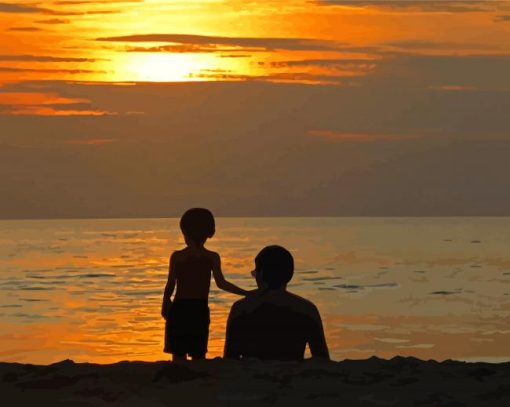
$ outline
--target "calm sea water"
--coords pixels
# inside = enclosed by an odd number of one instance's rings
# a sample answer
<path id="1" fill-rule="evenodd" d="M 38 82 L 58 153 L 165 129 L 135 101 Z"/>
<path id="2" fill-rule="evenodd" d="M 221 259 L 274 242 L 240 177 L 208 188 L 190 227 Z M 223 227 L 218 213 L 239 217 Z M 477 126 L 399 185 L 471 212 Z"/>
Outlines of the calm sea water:
<path id="1" fill-rule="evenodd" d="M 315 302 L 321 312 L 331 353 L 334 359 L 411 355 L 423 358 L 497 361 L 510 360 L 510 218 L 219 218 L 217 222 L 217 234 L 207 245 L 220 253 L 226 277 L 244 288 L 256 287 L 250 273 L 256 253 L 266 244 L 280 244 L 291 250 L 296 259 L 296 273 L 288 289 Z M 102 363 L 124 360 L 160 360 L 168 357 L 162 353 L 164 323 L 160 316 L 161 295 L 166 281 L 168 257 L 171 251 L 183 246 L 177 219 L 0 221 L 0 360 L 39 363 L 49 363 L 67 358 Z M 217 290 L 213 282 L 210 300 L 212 322 L 208 358 L 222 354 L 226 318 L 231 304 L 237 297 Z"/>

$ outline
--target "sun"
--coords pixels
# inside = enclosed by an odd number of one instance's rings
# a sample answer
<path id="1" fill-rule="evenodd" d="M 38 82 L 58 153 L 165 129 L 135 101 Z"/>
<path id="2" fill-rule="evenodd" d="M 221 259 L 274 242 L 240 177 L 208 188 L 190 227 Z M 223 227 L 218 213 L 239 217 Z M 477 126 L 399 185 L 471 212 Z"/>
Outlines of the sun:
<path id="1" fill-rule="evenodd" d="M 200 76 L 200 72 L 211 68 L 212 62 L 207 55 L 183 53 L 150 53 L 134 53 L 129 56 L 127 61 L 122 61 L 119 68 L 116 72 L 117 80 L 141 81 L 154 82 L 176 82 L 206 80 Z"/>

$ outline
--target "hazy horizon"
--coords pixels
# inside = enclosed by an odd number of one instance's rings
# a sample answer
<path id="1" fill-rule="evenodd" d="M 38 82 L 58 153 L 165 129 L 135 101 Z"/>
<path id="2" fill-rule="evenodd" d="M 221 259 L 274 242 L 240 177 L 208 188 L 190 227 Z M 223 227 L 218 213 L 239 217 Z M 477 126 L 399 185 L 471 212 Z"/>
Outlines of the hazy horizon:
<path id="1" fill-rule="evenodd" d="M 418 219 L 422 218 L 427 219 L 440 219 L 444 218 L 473 219 L 509 218 L 510 216 L 504 215 L 495 215 L 481 216 L 475 215 L 471 216 L 449 215 L 432 215 L 410 216 L 372 216 L 368 215 L 364 216 L 346 215 L 313 215 L 293 216 L 287 215 L 265 216 L 252 216 L 248 215 L 244 216 L 234 216 L 220 214 L 214 217 L 217 219 L 333 219 L 337 218 L 368 219 Z M 150 220 L 165 219 L 180 219 L 181 215 L 165 216 L 151 216 L 129 217 L 72 217 L 50 218 L 38 217 L 40 218 L 0 218 L 0 222 L 21 221 L 68 221 L 107 220 L 141 220 L 146 219 Z"/>

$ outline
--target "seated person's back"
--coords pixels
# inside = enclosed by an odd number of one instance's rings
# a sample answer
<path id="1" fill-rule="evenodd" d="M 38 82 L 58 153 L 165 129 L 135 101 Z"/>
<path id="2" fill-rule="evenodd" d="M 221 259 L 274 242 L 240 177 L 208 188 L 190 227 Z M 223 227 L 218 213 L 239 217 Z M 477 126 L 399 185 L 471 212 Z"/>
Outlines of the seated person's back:
<path id="1" fill-rule="evenodd" d="M 289 252 L 278 246 L 271 246 L 262 250 L 256 259 L 256 277 L 259 288 L 258 292 L 235 303 L 231 310 L 227 327 L 225 350 L 225 356 L 230 358 L 253 357 L 261 359 L 288 360 L 303 360 L 305 348 L 308 343 L 313 357 L 329 358 L 322 325 L 319 313 L 316 307 L 309 301 L 286 291 L 286 284 L 291 279 L 293 272 L 293 259 Z"/>

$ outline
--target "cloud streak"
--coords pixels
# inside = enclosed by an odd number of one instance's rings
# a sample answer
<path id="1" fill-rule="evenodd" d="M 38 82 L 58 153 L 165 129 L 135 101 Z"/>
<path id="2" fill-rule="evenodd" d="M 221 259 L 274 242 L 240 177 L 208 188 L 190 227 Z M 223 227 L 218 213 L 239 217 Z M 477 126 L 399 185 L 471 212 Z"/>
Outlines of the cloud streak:
<path id="1" fill-rule="evenodd" d="M 486 11 L 497 6 L 498 1 L 486 0 L 448 0 L 444 1 L 434 0 L 312 0 L 311 3 L 321 6 L 344 6 L 361 8 L 374 7 L 395 10 L 417 11 L 424 12 L 477 12 Z"/>
<path id="2" fill-rule="evenodd" d="M 340 59 L 311 59 L 299 60 L 277 61 L 271 62 L 269 66 L 276 67 L 306 67 L 313 66 L 329 68 L 342 67 L 361 66 L 372 65 L 379 60 L 378 59 L 346 58 Z"/>
<path id="3" fill-rule="evenodd" d="M 89 0 L 91 1 L 84 0 L 62 0 L 60 1 L 54 1 L 53 4 L 60 5 L 81 5 L 100 4 L 102 5 L 107 4 L 111 4 L 134 3 L 142 3 L 146 0 Z"/>
<path id="4" fill-rule="evenodd" d="M 499 15 L 501 16 L 497 16 L 495 20 L 497 22 L 510 22 L 510 15 Z"/>
<path id="5" fill-rule="evenodd" d="M 173 45 L 168 45 L 152 47 L 129 47 L 125 50 L 128 52 L 151 53 L 230 53 L 241 52 L 245 53 L 248 52 L 252 53 L 264 51 L 266 50 L 262 48 L 249 48 L 229 47 L 221 46 L 214 44 L 171 44 Z"/>
<path id="6" fill-rule="evenodd" d="M 25 26 L 22 26 L 18 27 L 12 27 L 8 29 L 8 31 L 17 32 L 33 32 L 44 31 L 40 28 L 36 27 Z"/>
<path id="7" fill-rule="evenodd" d="M 34 22 L 38 24 L 53 25 L 66 24 L 70 22 L 70 20 L 66 19 L 58 19 L 57 18 L 53 19 L 37 20 Z"/>
<path id="8" fill-rule="evenodd" d="M 112 139 L 85 139 L 83 140 L 66 140 L 63 144 L 74 145 L 95 146 L 99 146 L 113 143 L 116 140 Z"/>
<path id="9" fill-rule="evenodd" d="M 316 74 L 305 72 L 288 72 L 263 75 L 248 75 L 231 73 L 202 71 L 204 72 L 196 74 L 190 74 L 190 78 L 211 79 L 225 81 L 242 81 L 288 83 L 340 85 L 348 85 L 347 80 L 351 79 L 354 76 L 351 74 L 347 75 L 336 75 Z"/>
<path id="10" fill-rule="evenodd" d="M 309 130 L 307 135 L 319 138 L 331 142 L 344 142 L 359 143 L 384 142 L 389 142 L 408 141 L 417 139 L 418 135 L 381 134 L 361 133 L 341 132 L 329 130 Z"/>
<path id="11" fill-rule="evenodd" d="M 154 42 L 213 47 L 218 46 L 231 46 L 244 48 L 248 47 L 269 50 L 309 51 L 332 51 L 338 49 L 339 44 L 331 41 L 303 38 L 250 37 L 230 37 L 199 35 L 179 34 L 134 34 L 132 35 L 105 37 L 97 38 L 97 41 L 110 42 L 141 43 L 149 43 Z"/>
<path id="12" fill-rule="evenodd" d="M 383 46 L 387 46 L 409 50 L 419 50 L 428 49 L 439 50 L 480 49 L 484 47 L 484 44 L 478 43 L 459 42 L 439 41 L 435 41 L 416 39 L 408 39 L 404 40 L 392 41 L 382 44 Z"/>
<path id="13" fill-rule="evenodd" d="M 12 13 L 16 14 L 35 13 L 41 13 L 48 12 L 49 10 L 35 6 L 31 5 L 27 5 L 16 3 L 0 3 L 0 13 Z"/>
<path id="14" fill-rule="evenodd" d="M 62 96 L 56 93 L 20 92 L 0 92 L 0 116 L 4 115 L 13 116 L 101 116 L 114 114 L 107 111 L 93 108 L 90 101 L 86 99 L 72 98 Z"/>
<path id="15" fill-rule="evenodd" d="M 91 15 L 114 14 L 120 13 L 120 10 L 103 10 L 67 11 L 65 10 L 61 11 L 44 8 L 32 5 L 27 5 L 16 3 L 0 3 L 0 13 L 19 14 L 46 14 L 53 15 L 70 16 Z"/>
<path id="16" fill-rule="evenodd" d="M 105 71 L 92 70 L 86 69 L 55 69 L 33 68 L 10 67 L 8 66 L 0 66 L 0 72 L 4 72 L 7 73 L 12 72 L 17 73 L 15 72 L 22 73 L 39 73 L 62 74 L 70 74 L 75 75 L 82 74 L 105 73 Z"/>
<path id="17" fill-rule="evenodd" d="M 60 57 L 41 55 L 19 54 L 14 54 L 10 55 L 0 55 L 0 61 L 17 62 L 71 62 L 75 63 L 84 62 L 96 62 L 97 59 L 88 58 L 68 57 Z"/>

